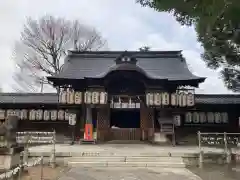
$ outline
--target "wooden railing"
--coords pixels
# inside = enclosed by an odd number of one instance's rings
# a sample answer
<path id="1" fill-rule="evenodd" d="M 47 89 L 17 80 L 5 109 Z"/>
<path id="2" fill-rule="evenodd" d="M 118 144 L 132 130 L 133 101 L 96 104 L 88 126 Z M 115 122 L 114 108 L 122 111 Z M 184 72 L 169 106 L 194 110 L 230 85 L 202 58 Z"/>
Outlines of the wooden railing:
<path id="1" fill-rule="evenodd" d="M 199 156 L 199 166 L 201 167 L 203 163 L 204 159 L 204 154 L 203 147 L 210 146 L 219 147 L 217 148 L 222 148 L 226 157 L 226 162 L 229 163 L 231 162 L 231 154 L 232 156 L 231 148 L 236 147 L 237 147 L 240 142 L 240 133 L 229 133 L 225 132 L 221 133 L 213 132 L 202 132 L 198 131 L 197 136 L 198 134 L 198 138 Z"/>
<path id="2" fill-rule="evenodd" d="M 110 131 L 110 136 L 112 140 L 140 140 L 141 138 L 141 129 L 139 128 L 111 128 Z"/>

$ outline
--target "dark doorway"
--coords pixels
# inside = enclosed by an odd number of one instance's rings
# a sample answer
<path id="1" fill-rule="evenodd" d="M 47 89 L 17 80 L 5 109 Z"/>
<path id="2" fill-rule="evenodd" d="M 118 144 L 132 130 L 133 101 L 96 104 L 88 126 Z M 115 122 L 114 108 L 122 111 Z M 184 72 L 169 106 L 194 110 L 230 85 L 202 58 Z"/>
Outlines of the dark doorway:
<path id="1" fill-rule="evenodd" d="M 124 128 L 140 128 L 140 111 L 138 110 L 112 110 L 111 113 L 111 124 L 110 122 L 111 127 Z"/>

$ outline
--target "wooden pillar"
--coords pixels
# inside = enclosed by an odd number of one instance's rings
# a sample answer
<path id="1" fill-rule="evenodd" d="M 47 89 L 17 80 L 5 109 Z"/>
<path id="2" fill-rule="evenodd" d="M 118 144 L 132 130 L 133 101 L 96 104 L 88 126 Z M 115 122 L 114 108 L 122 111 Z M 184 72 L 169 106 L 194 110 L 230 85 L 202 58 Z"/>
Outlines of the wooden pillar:
<path id="1" fill-rule="evenodd" d="M 140 125 L 142 132 L 142 140 L 151 140 L 152 135 L 153 137 L 154 129 L 154 113 L 153 109 L 148 107 L 143 104 L 141 104 L 140 113 L 140 119 L 141 127 Z"/>
<path id="2" fill-rule="evenodd" d="M 102 107 L 98 109 L 97 116 L 97 134 L 98 140 L 103 141 L 109 140 L 110 137 L 109 136 L 110 120 L 110 110 L 109 106 L 104 106 L 106 107 Z"/>

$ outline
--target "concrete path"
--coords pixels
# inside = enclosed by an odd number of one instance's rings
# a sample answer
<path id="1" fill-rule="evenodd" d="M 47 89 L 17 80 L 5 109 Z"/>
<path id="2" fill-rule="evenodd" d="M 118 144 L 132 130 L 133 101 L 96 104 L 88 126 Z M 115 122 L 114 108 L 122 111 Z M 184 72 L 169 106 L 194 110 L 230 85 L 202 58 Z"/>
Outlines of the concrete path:
<path id="1" fill-rule="evenodd" d="M 181 146 L 172 147 L 170 146 L 161 146 L 146 144 L 112 144 L 90 145 L 81 145 L 77 144 L 72 146 L 67 144 L 58 144 L 54 147 L 56 148 L 56 153 L 64 153 L 62 154 L 71 153 L 88 153 L 86 152 L 93 153 L 113 153 L 117 154 L 119 153 L 123 154 L 125 153 L 129 155 L 130 154 L 146 155 L 149 154 L 153 155 L 154 154 L 164 153 L 181 154 L 187 154 L 198 153 L 199 151 L 198 147 L 196 146 L 185 146 L 187 147 Z M 44 153 L 51 152 L 53 148 L 53 145 L 40 145 L 42 146 L 37 146 L 29 148 L 30 153 Z M 224 151 L 223 149 L 215 148 L 210 148 L 204 147 L 203 150 L 206 153 L 223 153 Z"/>
<path id="2" fill-rule="evenodd" d="M 201 178 L 197 176 L 188 170 L 183 168 L 182 169 L 154 168 L 103 168 L 73 168 L 62 177 L 58 180 L 80 180 L 78 179 L 85 180 L 158 180 L 162 179 L 167 180 L 201 180 Z"/>

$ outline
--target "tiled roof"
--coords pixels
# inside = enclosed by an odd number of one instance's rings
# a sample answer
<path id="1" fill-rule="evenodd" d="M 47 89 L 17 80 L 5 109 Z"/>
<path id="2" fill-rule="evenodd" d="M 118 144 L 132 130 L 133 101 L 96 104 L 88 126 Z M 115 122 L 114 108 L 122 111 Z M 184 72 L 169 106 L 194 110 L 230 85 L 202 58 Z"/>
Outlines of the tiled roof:
<path id="1" fill-rule="evenodd" d="M 197 104 L 240 104 L 240 95 L 221 94 L 197 94 L 195 99 Z"/>
<path id="2" fill-rule="evenodd" d="M 30 103 L 35 104 L 54 104 L 58 103 L 58 98 L 57 94 L 53 93 L 5 93 L 0 93 L 0 103 L 2 104 L 13 103 L 26 104 Z M 240 104 L 240 95 L 232 95 L 222 94 L 218 95 L 208 94 L 196 94 L 196 104 Z"/>
<path id="3" fill-rule="evenodd" d="M 56 93 L 0 93 L 0 103 L 19 103 L 23 104 L 27 103 L 40 104 L 56 104 L 58 101 L 58 97 Z"/>
<path id="4" fill-rule="evenodd" d="M 144 71 L 147 75 L 153 79 L 167 79 L 171 81 L 186 80 L 197 80 L 204 81 L 205 78 L 201 78 L 192 74 L 189 70 L 187 66 L 186 61 L 182 58 L 181 51 L 151 51 L 147 52 L 133 51 L 128 51 L 129 54 L 138 60 L 136 65 Z M 106 51 L 102 52 L 98 51 L 96 52 L 72 52 L 67 56 L 64 64 L 60 73 L 55 76 L 56 78 L 77 79 L 82 79 L 86 77 L 94 78 L 95 77 L 100 77 L 110 70 L 116 65 L 115 60 L 125 51 Z"/>

